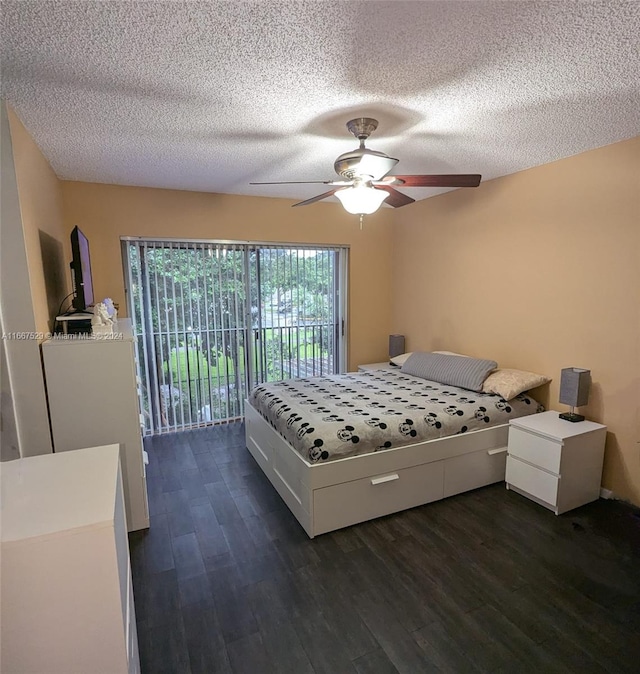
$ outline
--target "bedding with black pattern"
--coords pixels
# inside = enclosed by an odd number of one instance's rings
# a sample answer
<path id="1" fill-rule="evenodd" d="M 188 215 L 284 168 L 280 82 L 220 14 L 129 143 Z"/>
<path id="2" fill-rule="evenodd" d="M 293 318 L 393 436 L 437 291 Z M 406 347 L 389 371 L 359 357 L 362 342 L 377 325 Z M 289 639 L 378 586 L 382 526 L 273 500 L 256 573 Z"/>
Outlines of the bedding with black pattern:
<path id="1" fill-rule="evenodd" d="M 544 409 L 537 401 L 523 393 L 508 402 L 498 395 L 472 391 L 423 379 L 396 371 L 377 371 L 288 380 L 262 384 L 252 390 L 249 397 L 250 404 L 310 463 L 339 459 L 352 455 L 369 453 L 508 423 L 509 419 L 540 412 Z"/>

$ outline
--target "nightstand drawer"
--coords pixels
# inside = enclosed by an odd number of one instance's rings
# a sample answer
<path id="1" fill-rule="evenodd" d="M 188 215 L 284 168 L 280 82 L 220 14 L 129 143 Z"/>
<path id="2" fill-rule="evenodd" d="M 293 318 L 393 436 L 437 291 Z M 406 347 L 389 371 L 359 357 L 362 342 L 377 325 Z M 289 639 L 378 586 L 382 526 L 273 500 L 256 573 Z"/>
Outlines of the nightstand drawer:
<path id="1" fill-rule="evenodd" d="M 551 439 L 542 437 L 530 432 L 525 431 L 510 425 L 509 432 L 508 449 L 509 455 L 515 456 L 529 463 L 559 475 L 561 462 L 562 444 Z"/>
<path id="2" fill-rule="evenodd" d="M 542 501 L 554 507 L 557 505 L 557 501 L 559 478 L 556 476 L 523 462 L 512 456 L 508 456 L 506 470 L 506 483 L 513 486 Z"/>

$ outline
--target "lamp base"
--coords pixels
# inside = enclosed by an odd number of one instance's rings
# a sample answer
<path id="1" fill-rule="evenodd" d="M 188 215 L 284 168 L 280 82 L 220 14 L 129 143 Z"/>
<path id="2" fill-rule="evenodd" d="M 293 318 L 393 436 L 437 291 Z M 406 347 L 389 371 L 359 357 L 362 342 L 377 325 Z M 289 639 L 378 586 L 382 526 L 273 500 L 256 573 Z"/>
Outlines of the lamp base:
<path id="1" fill-rule="evenodd" d="M 585 416 L 574 413 L 568 412 L 566 413 L 560 413 L 559 418 L 566 420 L 570 422 L 580 422 L 585 420 Z"/>

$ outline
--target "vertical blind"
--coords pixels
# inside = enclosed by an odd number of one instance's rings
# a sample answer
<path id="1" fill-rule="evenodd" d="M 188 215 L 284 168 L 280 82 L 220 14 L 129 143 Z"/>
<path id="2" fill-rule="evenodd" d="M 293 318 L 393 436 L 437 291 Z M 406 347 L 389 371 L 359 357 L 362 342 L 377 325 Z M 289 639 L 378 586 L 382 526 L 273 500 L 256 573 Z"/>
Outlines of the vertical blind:
<path id="1" fill-rule="evenodd" d="M 137 365 L 147 435 L 237 420 L 243 417 L 243 404 L 249 387 L 259 382 L 325 374 L 345 369 L 344 326 L 345 316 L 347 248 L 341 247 L 316 247 L 225 242 L 122 239 L 128 308 L 137 338 Z"/>

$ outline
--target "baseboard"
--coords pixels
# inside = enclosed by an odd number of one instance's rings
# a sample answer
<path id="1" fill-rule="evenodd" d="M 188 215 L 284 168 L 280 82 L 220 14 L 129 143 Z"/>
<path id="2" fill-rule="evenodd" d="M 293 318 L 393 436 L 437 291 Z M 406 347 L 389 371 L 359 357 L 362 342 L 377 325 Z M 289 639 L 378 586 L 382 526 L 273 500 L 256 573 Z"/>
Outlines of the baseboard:
<path id="1" fill-rule="evenodd" d="M 600 498 L 610 500 L 616 500 L 616 496 L 615 495 L 611 490 L 603 488 L 601 488 L 600 491 Z"/>

